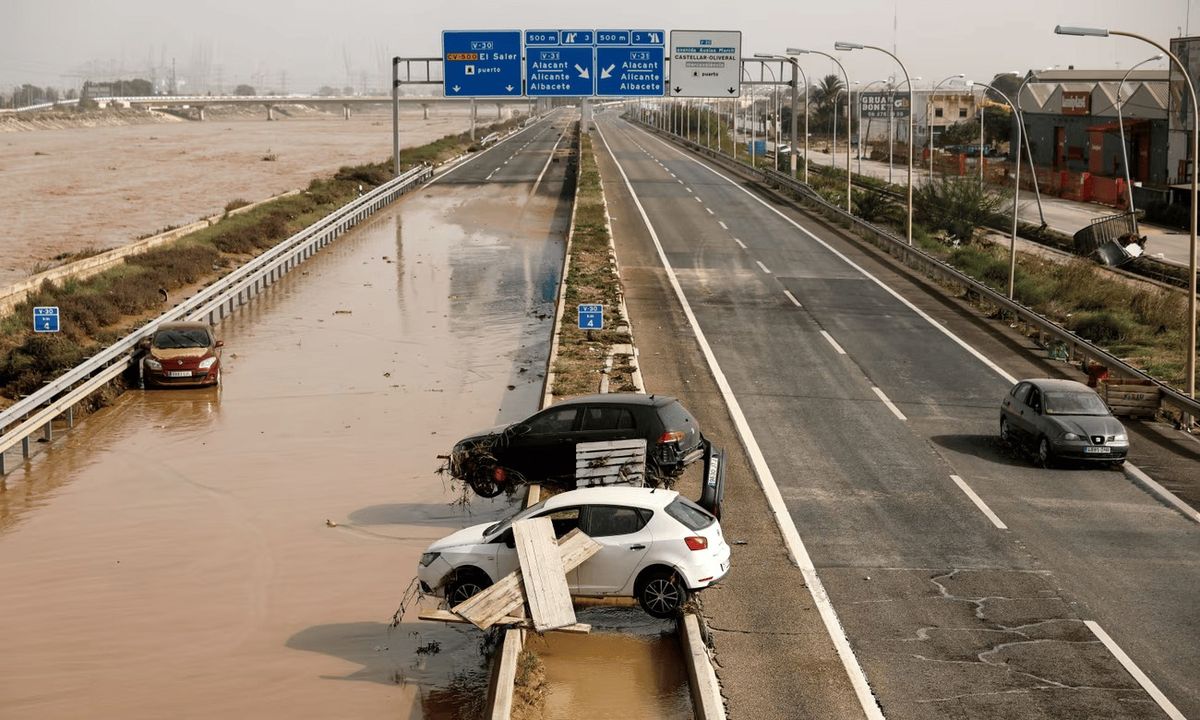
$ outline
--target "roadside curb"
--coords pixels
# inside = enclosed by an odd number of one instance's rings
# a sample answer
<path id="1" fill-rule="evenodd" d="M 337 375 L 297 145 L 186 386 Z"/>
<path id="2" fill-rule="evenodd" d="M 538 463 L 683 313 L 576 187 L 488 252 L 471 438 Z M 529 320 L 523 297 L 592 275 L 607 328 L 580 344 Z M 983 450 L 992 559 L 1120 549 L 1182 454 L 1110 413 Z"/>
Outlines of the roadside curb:
<path id="1" fill-rule="evenodd" d="M 689 612 L 684 614 L 677 622 L 677 631 L 679 636 L 684 661 L 687 667 L 694 715 L 697 720 L 725 720 L 726 716 L 724 702 L 712 663 L 708 648 L 704 641 L 697 615 Z"/>
<path id="2" fill-rule="evenodd" d="M 572 243 L 575 231 L 575 223 L 578 204 L 579 186 L 578 178 L 579 166 L 579 150 L 576 151 L 576 177 L 571 214 L 564 249 L 564 256 L 556 302 L 555 321 L 552 333 L 551 349 L 547 362 L 544 378 L 543 391 L 539 409 L 544 409 L 552 403 L 555 378 L 554 366 L 558 356 L 562 327 L 562 320 L 565 309 L 565 299 L 571 255 Z"/>
<path id="3" fill-rule="evenodd" d="M 1123 468 L 1126 476 L 1137 485 L 1177 511 L 1186 518 L 1200 524 L 1200 511 L 1193 508 L 1173 493 L 1154 480 L 1134 464 L 1126 462 Z"/>

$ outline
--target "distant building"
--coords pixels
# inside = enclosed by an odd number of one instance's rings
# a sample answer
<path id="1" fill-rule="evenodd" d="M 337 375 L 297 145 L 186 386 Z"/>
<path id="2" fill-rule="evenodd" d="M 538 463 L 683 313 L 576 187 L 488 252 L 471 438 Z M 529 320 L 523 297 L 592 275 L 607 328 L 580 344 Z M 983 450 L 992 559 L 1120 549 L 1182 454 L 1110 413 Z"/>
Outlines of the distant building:
<path id="1" fill-rule="evenodd" d="M 941 88 L 936 91 L 918 90 L 914 98 L 917 107 L 915 115 L 917 140 L 919 144 L 928 142 L 928 134 L 932 132 L 935 144 L 940 146 L 942 133 L 949 127 L 961 122 L 975 122 L 978 113 L 979 97 L 969 90 Z"/>
<path id="2" fill-rule="evenodd" d="M 1021 92 L 1019 100 L 1035 165 L 1041 170 L 1089 175 L 1104 178 L 1124 178 L 1125 171 L 1117 104 L 1120 97 L 1130 178 L 1133 182 L 1162 186 L 1174 181 L 1176 177 L 1168 163 L 1169 128 L 1168 72 L 1164 70 L 1132 71 L 1121 88 L 1125 70 L 1084 70 L 1069 69 L 1036 72 Z"/>

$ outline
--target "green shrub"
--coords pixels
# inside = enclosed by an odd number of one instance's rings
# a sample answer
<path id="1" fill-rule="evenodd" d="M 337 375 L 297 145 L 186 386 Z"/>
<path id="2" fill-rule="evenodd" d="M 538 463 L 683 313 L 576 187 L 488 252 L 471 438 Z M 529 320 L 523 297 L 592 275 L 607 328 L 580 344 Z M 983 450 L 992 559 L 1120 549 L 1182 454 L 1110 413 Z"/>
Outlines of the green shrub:
<path id="1" fill-rule="evenodd" d="M 981 189 L 978 183 L 972 179 L 953 177 L 942 177 L 915 188 L 913 203 L 915 215 L 934 230 L 942 230 L 964 243 L 973 241 L 978 228 L 985 226 L 995 218 L 1003 201 L 1000 195 L 986 189 Z"/>
<path id="2" fill-rule="evenodd" d="M 1105 310 L 1076 313 L 1068 319 L 1066 324 L 1069 329 L 1084 338 L 1096 343 L 1111 343 L 1128 339 L 1133 334 L 1134 324 L 1129 317 L 1117 311 Z"/>
<path id="3" fill-rule="evenodd" d="M 35 390 L 43 383 L 46 377 L 59 373 L 79 363 L 85 354 L 82 348 L 70 339 L 61 335 L 36 334 L 31 336 L 21 345 L 8 354 L 0 364 L 0 386 L 9 386 L 10 390 L 17 394 L 26 394 Z"/>

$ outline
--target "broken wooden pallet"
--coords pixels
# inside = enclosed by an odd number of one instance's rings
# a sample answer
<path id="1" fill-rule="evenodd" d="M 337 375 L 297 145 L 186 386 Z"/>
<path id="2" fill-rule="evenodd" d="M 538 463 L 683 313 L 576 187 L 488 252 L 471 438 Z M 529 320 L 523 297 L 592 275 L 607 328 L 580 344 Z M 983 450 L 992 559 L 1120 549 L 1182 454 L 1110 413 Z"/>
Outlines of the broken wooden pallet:
<path id="1" fill-rule="evenodd" d="M 456 623 L 468 623 L 470 622 L 448 610 L 439 609 L 420 613 L 417 617 L 421 620 Z M 510 616 L 501 617 L 495 624 L 533 630 L 534 626 L 532 621 L 528 618 Z M 565 627 L 555 628 L 555 631 L 577 634 L 586 634 L 590 632 L 592 625 L 576 623 Z"/>
<path id="2" fill-rule="evenodd" d="M 576 445 L 576 465 L 575 476 L 578 487 L 587 487 L 609 485 L 629 485 L 641 488 L 645 483 L 646 453 L 646 439 L 636 439 L 580 443 Z"/>
<path id="3" fill-rule="evenodd" d="M 502 578 L 498 582 L 452 608 L 452 612 L 462 617 L 481 629 L 487 629 L 506 616 L 512 615 L 514 610 L 522 606 L 525 600 L 522 584 L 522 572 L 518 570 Z M 558 549 L 564 574 L 574 569 L 601 549 L 600 545 L 578 529 L 574 529 L 560 540 Z"/>
<path id="4" fill-rule="evenodd" d="M 576 618 L 551 519 L 547 517 L 516 521 L 512 527 L 521 570 L 525 597 L 536 632 L 541 632 L 575 624 Z"/>

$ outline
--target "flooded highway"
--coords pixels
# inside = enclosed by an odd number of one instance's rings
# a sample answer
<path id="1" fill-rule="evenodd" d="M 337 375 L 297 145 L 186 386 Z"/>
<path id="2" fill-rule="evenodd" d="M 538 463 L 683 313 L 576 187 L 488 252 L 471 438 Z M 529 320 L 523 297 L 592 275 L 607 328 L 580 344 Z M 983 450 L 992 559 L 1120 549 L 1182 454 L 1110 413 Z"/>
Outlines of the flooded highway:
<path id="1" fill-rule="evenodd" d="M 387 625 L 427 543 L 457 527 L 507 513 L 509 502 L 473 499 L 465 509 L 450 504 L 458 495 L 434 472 L 440 455 L 465 432 L 520 417 L 535 409 L 541 392 L 570 203 L 560 196 L 562 169 L 533 194 L 528 183 L 436 184 L 396 204 L 319 254 L 217 329 L 226 346 L 221 390 L 129 392 L 8 475 L 0 493 L 0 718 L 454 717 L 486 681 L 477 631 L 406 619 L 393 630 Z"/>

